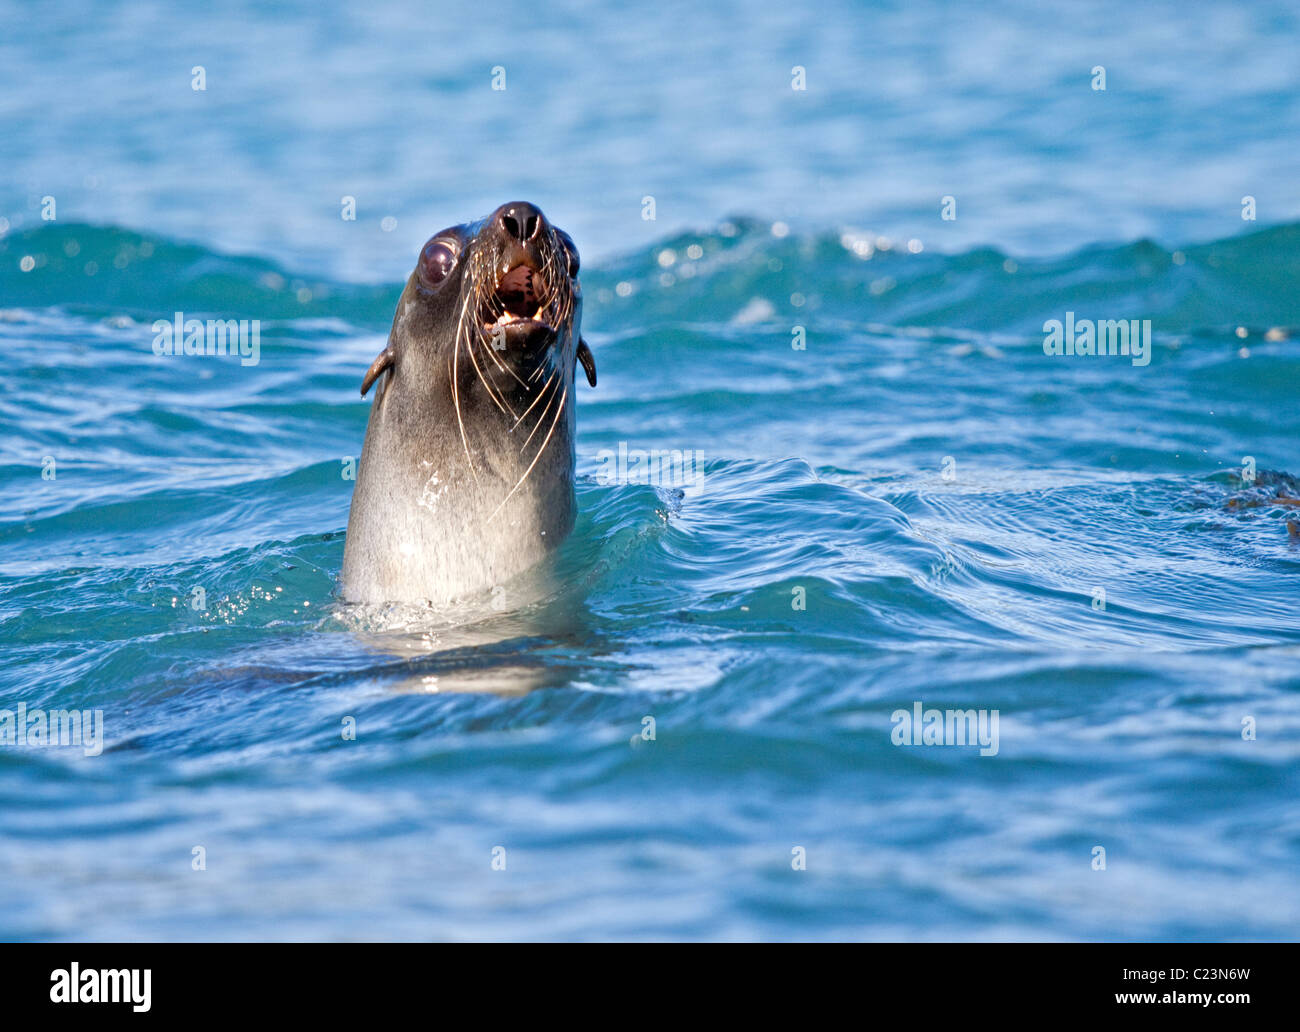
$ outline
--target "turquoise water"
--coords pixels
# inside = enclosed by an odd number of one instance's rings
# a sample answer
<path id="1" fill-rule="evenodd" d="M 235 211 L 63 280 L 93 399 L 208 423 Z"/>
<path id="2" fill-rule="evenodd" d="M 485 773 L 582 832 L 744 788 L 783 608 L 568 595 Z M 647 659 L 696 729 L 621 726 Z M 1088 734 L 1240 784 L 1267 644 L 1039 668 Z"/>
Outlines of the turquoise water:
<path id="1" fill-rule="evenodd" d="M 13 939 L 813 938 L 1293 939 L 1300 924 L 1300 481 L 1300 205 L 1294 172 L 1300 117 L 1296 14 L 1282 3 L 1240 11 L 1109 4 L 1076 14 L 996 3 L 972 21 L 929 8 L 662 6 L 637 18 L 590 8 L 442 14 L 370 3 L 362 16 L 319 4 L 231 9 L 63 4 L 35 19 L 8 7 L 0 40 L 0 352 L 0 708 L 101 710 L 104 749 L 0 747 L 0 938 Z M 584 250 L 585 321 L 601 384 L 578 395 L 579 521 L 538 601 L 469 613 L 454 635 L 416 626 L 378 640 L 335 600 L 352 480 L 369 410 L 356 387 L 383 342 L 403 278 L 427 235 L 521 195 L 535 200 Z M 154 356 L 151 324 L 174 314 L 261 320 L 260 362 Z M 1043 324 L 1076 320 L 1151 320 L 1151 358 L 1045 355 Z M 893 744 L 896 710 L 996 710 L 998 749 Z M 692 487 L 605 481 L 603 456 L 622 447 L 698 452 L 704 480 Z M 808 91 L 790 90 L 791 66 L 807 67 Z"/>

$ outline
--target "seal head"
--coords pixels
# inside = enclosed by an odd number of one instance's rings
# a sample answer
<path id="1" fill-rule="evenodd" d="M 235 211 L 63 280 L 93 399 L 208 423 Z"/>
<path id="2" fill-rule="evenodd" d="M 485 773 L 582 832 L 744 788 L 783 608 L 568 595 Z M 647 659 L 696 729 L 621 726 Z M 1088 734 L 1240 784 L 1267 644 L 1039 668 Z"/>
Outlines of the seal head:
<path id="1" fill-rule="evenodd" d="M 426 242 L 399 300 L 388 342 L 362 378 L 362 394 L 376 388 L 350 513 L 341 584 L 344 599 L 357 602 L 445 602 L 495 587 L 538 561 L 562 542 L 574 523 L 574 369 L 580 361 L 590 385 L 596 385 L 595 361 L 580 334 L 581 299 L 578 252 L 572 240 L 530 203 L 512 201 L 479 222 L 444 229 Z"/>

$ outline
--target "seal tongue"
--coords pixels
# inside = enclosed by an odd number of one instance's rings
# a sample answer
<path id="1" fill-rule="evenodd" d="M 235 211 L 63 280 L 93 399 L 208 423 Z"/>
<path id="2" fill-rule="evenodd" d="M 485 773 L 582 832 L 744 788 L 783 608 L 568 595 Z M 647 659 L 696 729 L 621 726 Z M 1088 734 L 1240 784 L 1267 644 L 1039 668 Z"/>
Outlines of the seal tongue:
<path id="1" fill-rule="evenodd" d="M 533 272 L 523 264 L 509 271 L 502 280 L 497 292 L 507 312 L 513 316 L 523 318 L 530 317 L 537 311 L 539 304 L 533 284 Z"/>

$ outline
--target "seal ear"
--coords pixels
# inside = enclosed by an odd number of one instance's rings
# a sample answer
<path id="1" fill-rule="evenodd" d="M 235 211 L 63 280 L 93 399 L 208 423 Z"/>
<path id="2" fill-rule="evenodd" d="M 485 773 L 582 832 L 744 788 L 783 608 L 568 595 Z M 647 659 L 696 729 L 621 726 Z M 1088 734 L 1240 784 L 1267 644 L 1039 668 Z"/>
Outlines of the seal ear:
<path id="1" fill-rule="evenodd" d="M 395 353 L 389 345 L 377 356 L 368 369 L 363 379 L 360 389 L 361 396 L 364 397 L 377 378 L 385 371 L 391 367 L 395 359 Z"/>
<path id="2" fill-rule="evenodd" d="M 593 355 L 585 340 L 580 338 L 576 354 L 577 359 L 582 365 L 589 383 L 592 388 L 596 387 L 597 381 L 597 373 Z"/>

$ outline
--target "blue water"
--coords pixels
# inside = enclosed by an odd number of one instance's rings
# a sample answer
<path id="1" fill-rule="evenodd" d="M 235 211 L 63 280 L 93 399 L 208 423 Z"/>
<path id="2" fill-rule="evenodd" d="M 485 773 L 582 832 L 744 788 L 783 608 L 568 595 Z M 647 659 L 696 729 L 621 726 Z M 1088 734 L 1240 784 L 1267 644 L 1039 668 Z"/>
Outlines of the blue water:
<path id="1" fill-rule="evenodd" d="M 105 749 L 0 745 L 0 937 L 8 939 L 935 939 L 1278 939 L 1300 929 L 1300 297 L 1300 69 L 1294 5 L 1020 5 L 999 0 L 962 13 L 937 4 L 659 4 L 637 15 L 601 7 L 276 4 L 0 4 L 0 708 L 102 710 Z M 356 394 L 420 244 L 433 232 L 521 196 L 536 201 L 583 249 L 586 329 L 601 379 L 578 398 L 579 521 L 540 601 L 478 613 L 453 636 L 412 625 L 379 645 L 335 597 L 352 483 L 340 471 L 360 451 L 369 405 Z M 174 314 L 261 320 L 261 362 L 154 356 L 150 323 Z M 1151 360 L 1044 355 L 1044 322 L 1149 318 Z M 915 705 L 997 712 L 999 747 L 895 745 L 893 714 Z M 700 488 L 603 481 L 600 454 L 620 447 L 699 451 L 706 463 Z"/>

